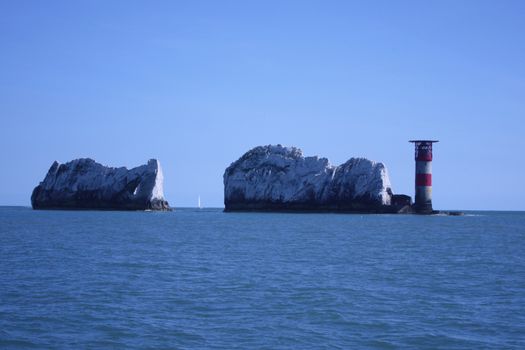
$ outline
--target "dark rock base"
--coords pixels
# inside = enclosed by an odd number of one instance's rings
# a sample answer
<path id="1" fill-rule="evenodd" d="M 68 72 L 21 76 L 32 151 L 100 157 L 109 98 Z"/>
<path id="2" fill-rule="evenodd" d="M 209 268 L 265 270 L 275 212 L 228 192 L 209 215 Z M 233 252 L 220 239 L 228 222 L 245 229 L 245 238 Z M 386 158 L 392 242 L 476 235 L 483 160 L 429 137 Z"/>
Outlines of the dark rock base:
<path id="1" fill-rule="evenodd" d="M 161 206 L 148 206 L 144 207 L 131 205 L 121 206 L 105 204 L 95 204 L 75 205 L 67 206 L 62 204 L 58 205 L 49 204 L 45 204 L 36 206 L 32 206 L 34 210 L 88 210 L 111 211 L 149 211 L 147 210 L 156 211 L 171 211 L 174 209 L 167 205 Z"/>
<path id="2" fill-rule="evenodd" d="M 345 203 L 323 204 L 322 205 L 309 203 L 288 203 L 266 202 L 251 202 L 247 203 L 226 203 L 224 211 L 227 212 L 290 212 L 321 213 L 406 213 L 410 211 L 410 207 L 404 206 L 385 206 L 362 203 Z"/>
<path id="3" fill-rule="evenodd" d="M 106 200 L 98 198 L 91 193 L 85 193 L 79 192 L 74 195 L 68 194 L 61 194 L 51 193 L 45 196 L 46 200 L 36 200 L 38 192 L 41 188 L 37 187 L 34 191 L 32 198 L 32 207 L 36 210 L 91 210 L 134 211 L 142 211 L 146 210 L 159 211 L 170 211 L 171 209 L 167 201 L 159 200 L 139 200 L 131 201 L 127 199 L 117 198 Z"/>
<path id="4" fill-rule="evenodd" d="M 224 212 L 274 212 L 297 213 L 352 213 L 375 214 L 405 214 L 461 216 L 465 213 L 457 211 L 445 211 L 433 210 L 429 212 L 417 212 L 413 206 L 409 205 L 401 205 L 381 206 L 358 203 L 330 204 L 322 205 L 307 203 L 285 203 L 263 202 L 252 202 L 248 203 L 226 203 Z"/>

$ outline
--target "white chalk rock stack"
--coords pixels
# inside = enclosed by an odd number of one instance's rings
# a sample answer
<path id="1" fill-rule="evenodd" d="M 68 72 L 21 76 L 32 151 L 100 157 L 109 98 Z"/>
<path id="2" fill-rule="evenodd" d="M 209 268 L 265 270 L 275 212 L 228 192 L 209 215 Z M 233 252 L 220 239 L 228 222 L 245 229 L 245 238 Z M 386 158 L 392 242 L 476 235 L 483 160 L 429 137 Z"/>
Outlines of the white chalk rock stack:
<path id="1" fill-rule="evenodd" d="M 370 212 L 395 212 L 396 208 L 391 205 L 392 192 L 387 170 L 384 164 L 363 158 L 352 158 L 340 166 L 331 165 L 327 158 L 311 157 L 304 157 L 301 150 L 295 147 L 284 147 L 280 145 L 258 146 L 249 151 L 227 168 L 224 175 L 224 189 L 225 211 L 259 210 L 264 211 L 317 211 Z"/>
<path id="2" fill-rule="evenodd" d="M 163 188 L 163 172 L 157 159 L 150 159 L 147 164 L 130 169 L 123 167 L 115 168 L 102 165 L 89 158 L 81 158 L 62 164 L 54 161 L 45 178 L 33 191 L 31 198 L 31 202 L 34 209 L 94 209 L 117 210 L 169 210 L 168 202 L 164 199 Z"/>

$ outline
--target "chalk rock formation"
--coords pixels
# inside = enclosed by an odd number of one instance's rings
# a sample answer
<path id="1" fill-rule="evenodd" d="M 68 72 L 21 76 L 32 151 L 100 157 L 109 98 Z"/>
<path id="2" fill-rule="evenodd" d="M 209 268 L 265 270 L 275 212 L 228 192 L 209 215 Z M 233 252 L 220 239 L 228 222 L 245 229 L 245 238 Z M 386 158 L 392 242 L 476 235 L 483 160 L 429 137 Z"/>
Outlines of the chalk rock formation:
<path id="1" fill-rule="evenodd" d="M 129 170 L 125 167 L 115 168 L 104 166 L 87 157 L 62 164 L 54 161 L 45 178 L 33 191 L 31 198 L 31 202 L 34 209 L 96 209 L 119 210 L 169 210 L 169 206 L 163 195 L 163 174 L 159 162 L 155 159 L 149 160 L 147 164 Z"/>
<path id="2" fill-rule="evenodd" d="M 387 170 L 384 164 L 361 158 L 352 158 L 340 166 L 334 166 L 325 158 L 303 156 L 302 152 L 299 148 L 268 145 L 256 147 L 245 154 L 226 169 L 224 176 L 225 211 L 288 211 L 398 212 L 399 208 L 392 204 L 392 192 Z"/>

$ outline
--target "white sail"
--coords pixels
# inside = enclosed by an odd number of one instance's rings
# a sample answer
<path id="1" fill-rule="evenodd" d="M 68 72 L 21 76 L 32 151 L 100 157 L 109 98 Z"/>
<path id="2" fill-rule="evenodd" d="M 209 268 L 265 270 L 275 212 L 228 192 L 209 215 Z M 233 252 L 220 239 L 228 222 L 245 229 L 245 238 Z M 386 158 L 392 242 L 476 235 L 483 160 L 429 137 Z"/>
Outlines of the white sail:
<path id="1" fill-rule="evenodd" d="M 202 208 L 201 203 L 201 199 L 199 195 L 198 198 L 198 208 L 201 209 Z"/>

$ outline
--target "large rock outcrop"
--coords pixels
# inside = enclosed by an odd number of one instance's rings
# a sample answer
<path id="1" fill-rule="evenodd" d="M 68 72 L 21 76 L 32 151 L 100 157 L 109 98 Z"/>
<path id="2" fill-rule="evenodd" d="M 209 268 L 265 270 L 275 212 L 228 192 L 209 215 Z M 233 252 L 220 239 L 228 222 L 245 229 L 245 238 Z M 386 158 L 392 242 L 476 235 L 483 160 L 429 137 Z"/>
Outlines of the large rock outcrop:
<path id="1" fill-rule="evenodd" d="M 386 167 L 383 163 L 374 162 L 364 158 L 352 158 L 340 166 L 334 166 L 325 158 L 303 156 L 302 152 L 299 148 L 268 145 L 257 147 L 249 151 L 227 168 L 224 175 L 224 191 L 225 211 L 322 211 L 345 212 L 400 212 L 407 202 L 400 205 L 393 203 L 393 195 Z"/>
<path id="2" fill-rule="evenodd" d="M 31 202 L 34 209 L 90 209 L 113 210 L 169 210 L 169 206 L 163 195 L 163 174 L 159 162 L 155 159 L 149 160 L 147 164 L 129 170 L 124 167 L 114 168 L 104 166 L 88 158 L 81 158 L 62 164 L 54 161 L 45 178 L 33 191 L 31 198 Z"/>

